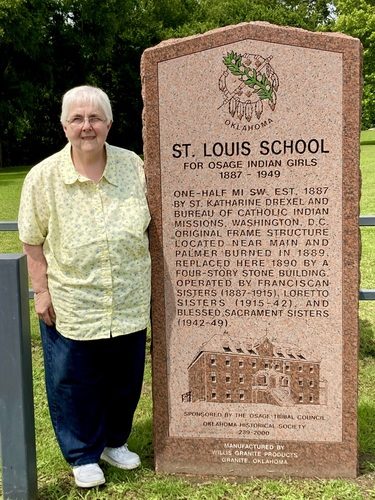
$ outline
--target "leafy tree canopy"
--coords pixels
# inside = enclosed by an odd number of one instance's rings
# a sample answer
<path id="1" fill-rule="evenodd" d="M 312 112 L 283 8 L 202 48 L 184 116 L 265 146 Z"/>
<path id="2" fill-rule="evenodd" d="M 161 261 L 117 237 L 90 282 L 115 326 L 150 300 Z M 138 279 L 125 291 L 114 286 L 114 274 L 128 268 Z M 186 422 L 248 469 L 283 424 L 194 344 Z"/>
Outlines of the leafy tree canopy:
<path id="1" fill-rule="evenodd" d="M 340 31 L 360 39 L 363 45 L 363 66 L 364 82 L 362 108 L 362 124 L 363 128 L 375 127 L 375 4 L 374 0 L 337 0 L 336 5 L 338 17 L 335 26 L 335 31 Z"/>
<path id="2" fill-rule="evenodd" d="M 373 0 L 336 0 L 338 18 L 332 17 L 329 6 L 325 0 L 105 0 L 0 0 L 0 161 L 9 164 L 33 163 L 57 150 L 65 141 L 59 122 L 61 95 L 71 87 L 87 83 L 101 86 L 107 91 L 113 104 L 115 121 L 111 131 L 111 141 L 115 144 L 142 152 L 141 115 L 142 107 L 139 65 L 143 50 L 167 38 L 196 34 L 221 26 L 256 20 L 267 21 L 275 24 L 295 26 L 311 30 L 324 29 L 340 30 L 360 38 L 365 48 L 364 125 L 374 124 L 375 105 L 372 93 L 374 86 L 374 38 L 375 28 Z"/>

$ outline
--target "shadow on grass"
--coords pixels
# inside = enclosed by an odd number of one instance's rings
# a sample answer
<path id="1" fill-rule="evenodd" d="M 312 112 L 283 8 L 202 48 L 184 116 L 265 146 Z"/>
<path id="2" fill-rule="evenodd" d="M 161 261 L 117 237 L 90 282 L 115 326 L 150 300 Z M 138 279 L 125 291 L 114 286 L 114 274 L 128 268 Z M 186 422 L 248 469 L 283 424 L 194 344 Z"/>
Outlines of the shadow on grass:
<path id="1" fill-rule="evenodd" d="M 358 412 L 359 435 L 360 453 L 360 470 L 361 474 L 364 474 L 375 471 L 375 436 L 374 432 L 375 426 L 375 401 L 369 401 L 359 403 Z"/>
<path id="2" fill-rule="evenodd" d="M 0 169 L 0 175 L 1 181 L 4 179 L 8 180 L 19 179 L 25 177 L 26 173 L 30 170 L 30 167 L 11 167 L 13 168 Z"/>
<path id="3" fill-rule="evenodd" d="M 369 453 L 360 453 L 359 456 L 359 473 L 361 476 L 375 472 L 375 454 Z"/>
<path id="4" fill-rule="evenodd" d="M 54 477 L 46 478 L 38 478 L 39 482 L 38 493 L 38 500 L 88 499 L 98 500 L 110 498 L 138 498 L 138 493 L 144 480 L 145 476 L 153 475 L 154 470 L 153 461 L 152 432 L 152 420 L 149 418 L 142 421 L 135 422 L 129 441 L 129 448 L 140 455 L 142 464 L 141 468 L 130 470 L 122 470 L 105 463 L 100 461 L 100 463 L 106 478 L 106 484 L 100 487 L 85 489 L 76 487 L 74 481 L 72 473 L 69 466 Z"/>
<path id="5" fill-rule="evenodd" d="M 365 391 L 363 393 L 368 395 L 359 403 L 358 412 L 358 418 L 360 451 L 360 474 L 374 473 L 375 469 L 375 402 L 371 397 L 371 390 L 369 394 Z M 361 360 L 365 361 L 371 358 L 375 359 L 375 328 L 373 323 L 367 320 L 360 320 L 360 341 L 359 356 Z"/>
<path id="6" fill-rule="evenodd" d="M 140 498 L 146 498 L 142 494 L 141 487 L 142 481 L 145 475 L 149 475 L 150 471 L 142 465 L 141 468 L 134 470 L 121 470 L 106 464 L 102 464 L 102 468 L 106 478 L 106 483 L 102 486 L 91 488 L 80 488 L 75 485 L 73 475 L 69 473 L 55 479 L 47 485 L 39 486 L 38 491 L 38 500 L 89 499 L 96 500 L 131 498 L 131 499 Z"/>
<path id="7" fill-rule="evenodd" d="M 132 432 L 129 439 L 129 449 L 136 451 L 140 455 L 143 466 L 150 469 L 153 469 L 153 463 L 154 459 L 152 439 L 152 420 L 151 416 L 140 421 L 135 421 Z"/>
<path id="8" fill-rule="evenodd" d="M 375 328 L 372 322 L 365 320 L 360 320 L 360 342 L 359 355 L 361 359 L 369 357 L 375 357 Z"/>
<path id="9" fill-rule="evenodd" d="M 66 499 L 64 498 L 72 497 L 71 492 L 74 483 L 67 478 L 63 480 L 58 479 L 55 483 L 50 483 L 49 485 L 40 487 L 40 485 L 38 489 L 38 499 L 43 500 Z M 77 498 L 79 498 L 78 493 L 77 494 Z"/>
<path id="10" fill-rule="evenodd" d="M 15 179 L 7 180 L 3 180 L 3 178 L 1 178 L 1 183 L 2 187 L 6 187 L 5 186 L 9 187 L 14 186 L 12 185 L 18 186 L 19 183 L 14 180 Z"/>

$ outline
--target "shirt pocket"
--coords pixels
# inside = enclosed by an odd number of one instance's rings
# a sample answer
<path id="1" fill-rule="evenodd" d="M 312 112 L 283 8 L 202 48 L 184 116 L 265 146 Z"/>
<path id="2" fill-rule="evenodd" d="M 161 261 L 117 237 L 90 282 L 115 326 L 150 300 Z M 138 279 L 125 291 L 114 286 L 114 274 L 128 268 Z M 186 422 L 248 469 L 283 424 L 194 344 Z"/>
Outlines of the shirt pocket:
<path id="1" fill-rule="evenodd" d="M 112 237 L 117 238 L 129 237 L 130 236 L 137 238 L 142 238 L 150 222 L 150 216 L 147 204 L 138 198 L 134 197 L 130 197 L 124 200 L 121 200 L 117 208 L 113 208 L 114 213 L 112 214 L 111 233 Z"/>

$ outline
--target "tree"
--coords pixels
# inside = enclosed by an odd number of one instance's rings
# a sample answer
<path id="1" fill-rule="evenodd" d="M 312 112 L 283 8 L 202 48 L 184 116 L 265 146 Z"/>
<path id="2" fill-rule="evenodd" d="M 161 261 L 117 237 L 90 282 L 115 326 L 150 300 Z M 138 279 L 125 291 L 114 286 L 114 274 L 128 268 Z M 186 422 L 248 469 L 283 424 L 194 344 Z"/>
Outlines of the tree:
<path id="1" fill-rule="evenodd" d="M 335 31 L 340 31 L 360 39 L 363 45 L 364 50 L 363 57 L 364 57 L 363 64 L 364 84 L 362 106 L 362 128 L 369 128 L 375 126 L 375 6 L 373 0 L 337 0 L 336 5 L 338 17 L 335 26 Z"/>
<path id="2" fill-rule="evenodd" d="M 135 26 L 140 27 L 138 19 L 147 24 L 138 6 L 140 2 L 133 0 L 107 0 L 101 3 L 94 0 L 0 0 L 0 166 L 4 163 L 9 164 L 32 163 L 55 151 L 65 141 L 59 119 L 62 94 L 71 87 L 86 83 L 103 86 L 119 107 L 127 106 L 134 109 L 133 100 L 137 103 L 134 112 L 138 120 L 136 128 L 131 118 L 117 115 L 112 133 L 124 141 L 128 147 L 133 147 L 133 142 L 138 131 L 138 150 L 141 150 L 140 117 L 141 98 L 139 80 L 139 64 L 141 53 L 146 46 L 135 46 L 131 38 L 135 36 Z M 121 88 L 126 81 L 126 92 Z"/>
<path id="3" fill-rule="evenodd" d="M 101 86 L 108 94 L 112 102 L 115 119 L 109 139 L 115 144 L 142 152 L 142 144 L 140 61 L 143 50 L 167 38 L 196 34 L 218 27 L 246 21 L 261 20 L 281 25 L 290 25 L 312 30 L 329 29 L 332 18 L 325 0 L 106 0 L 99 2 L 95 0 L 0 0 L 0 153 L 2 144 L 4 161 L 9 164 L 34 163 L 61 147 L 65 140 L 59 120 L 62 93 L 72 87 L 86 83 Z M 374 77 L 374 23 L 369 0 L 336 0 L 339 16 L 335 28 L 361 38 L 365 46 L 365 75 L 364 123 L 373 123 L 372 88 Z M 351 17 L 352 12 L 356 12 L 354 21 Z"/>
<path id="4" fill-rule="evenodd" d="M 32 117 L 33 111 L 39 107 L 40 99 L 44 92 L 44 84 L 50 77 L 48 66 L 43 63 L 48 56 L 44 42 L 44 36 L 43 27 L 48 19 L 50 3 L 42 0 L 31 0 L 27 2 L 20 0 L 0 0 L 0 122 L 0 167 L 3 163 L 3 157 L 7 158 L 17 142 L 23 140 L 33 128 Z"/>
<path id="5" fill-rule="evenodd" d="M 167 37 L 176 36 L 183 36 L 206 31 L 217 27 L 251 21 L 266 21 L 274 24 L 294 26 L 312 30 L 318 29 L 320 25 L 327 23 L 331 17 L 327 4 L 324 0 L 311 1 L 307 0 L 212 0 L 202 0 L 185 2 L 174 0 L 174 3 L 184 4 L 188 3 L 196 5 L 189 7 L 190 13 L 185 22 L 180 22 L 178 26 L 164 25 L 163 35 Z M 161 4 L 169 2 L 161 0 Z"/>

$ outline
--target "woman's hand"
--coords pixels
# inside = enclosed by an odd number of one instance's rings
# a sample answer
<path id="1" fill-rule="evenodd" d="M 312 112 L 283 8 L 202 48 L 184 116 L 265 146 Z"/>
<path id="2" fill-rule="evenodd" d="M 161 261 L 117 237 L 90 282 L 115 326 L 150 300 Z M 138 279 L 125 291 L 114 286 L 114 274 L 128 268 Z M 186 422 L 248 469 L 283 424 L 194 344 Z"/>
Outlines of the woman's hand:
<path id="1" fill-rule="evenodd" d="M 55 325 L 56 318 L 50 294 L 48 290 L 42 291 L 34 294 L 35 306 L 35 310 L 39 318 L 45 323 L 49 326 Z"/>
<path id="2" fill-rule="evenodd" d="M 24 243 L 23 247 L 27 258 L 28 270 L 34 292 L 35 309 L 39 319 L 45 322 L 48 326 L 52 326 L 56 322 L 56 317 L 48 287 L 47 268 L 47 263 L 43 251 L 43 245 L 31 245 Z"/>

